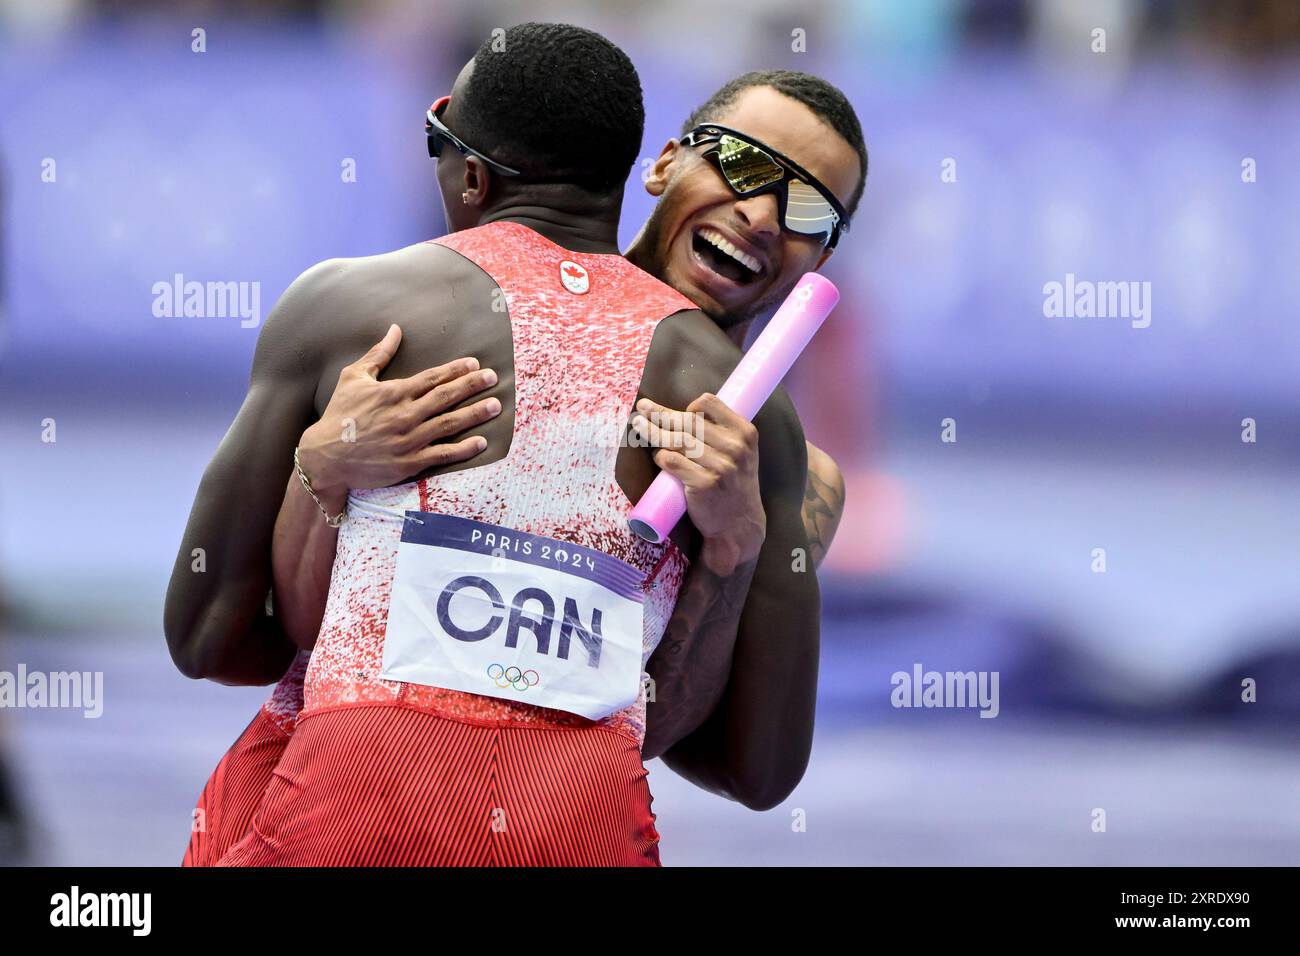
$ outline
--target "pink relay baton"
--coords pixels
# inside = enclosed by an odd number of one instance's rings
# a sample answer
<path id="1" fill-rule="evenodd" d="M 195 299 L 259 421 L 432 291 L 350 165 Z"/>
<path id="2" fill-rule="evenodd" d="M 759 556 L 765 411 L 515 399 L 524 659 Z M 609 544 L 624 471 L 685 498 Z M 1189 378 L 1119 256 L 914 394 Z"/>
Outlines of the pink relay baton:
<path id="1" fill-rule="evenodd" d="M 803 276 L 718 392 L 718 397 L 737 414 L 751 420 L 770 396 L 839 300 L 839 293 L 833 283 L 816 273 L 810 272 Z M 684 488 L 680 480 L 667 472 L 661 472 L 628 516 L 629 526 L 635 534 L 653 543 L 662 542 L 686 513 L 687 506 Z"/>

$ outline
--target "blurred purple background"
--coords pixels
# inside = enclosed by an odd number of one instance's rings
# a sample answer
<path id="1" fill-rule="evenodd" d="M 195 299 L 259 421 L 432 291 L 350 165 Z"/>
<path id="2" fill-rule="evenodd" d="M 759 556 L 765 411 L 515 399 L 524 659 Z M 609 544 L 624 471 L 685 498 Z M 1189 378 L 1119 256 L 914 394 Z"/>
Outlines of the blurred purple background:
<path id="1" fill-rule="evenodd" d="M 753 4 L 665 3 L 17 3 L 0 1 L 0 199 L 3 215 L 3 347 L 0 351 L 0 583 L 9 617 L 0 668 L 104 670 L 105 715 L 97 721 L 62 711 L 0 711 L 0 734 L 36 861 L 175 864 L 184 850 L 191 806 L 210 769 L 266 692 L 191 684 L 172 671 L 160 630 L 162 596 L 199 476 L 241 402 L 257 332 L 234 318 L 155 318 L 154 282 L 260 282 L 262 317 L 295 276 L 322 258 L 378 254 L 444 231 L 421 115 L 492 28 L 530 19 L 572 21 L 602 31 L 633 56 L 647 94 L 646 161 L 715 87 L 743 70 L 779 67 L 817 72 L 843 88 L 859 111 L 872 169 L 853 228 L 826 269 L 845 299 L 789 382 L 810 440 L 831 452 L 847 475 L 848 510 L 824 570 L 825 619 L 817 742 L 807 780 L 781 808 L 758 815 L 693 789 L 656 761 L 650 764 L 665 863 L 1298 863 L 1300 774 L 1295 761 L 1300 700 L 1300 524 L 1295 473 L 1300 465 L 1300 267 L 1300 27 L 1291 4 L 964 2 Z M 890 674 L 923 667 L 1001 674 L 1001 715 L 892 708 Z M 1044 317 L 1044 285 L 1070 275 L 1096 282 L 1150 282 L 1150 320 Z M 635 169 L 620 234 L 626 246 L 651 208 Z M 1090 832 L 1094 807 L 1107 808 L 1109 831 Z M 1258 703 L 1241 702 L 1241 679 L 1258 682 Z M 808 812 L 808 832 L 791 832 L 791 810 Z M 1257 442 L 1242 442 L 1242 419 L 1256 420 Z M 191 52 L 194 28 L 206 30 L 206 53 Z M 1093 549 L 1106 549 L 1106 573 L 1093 572 Z M 57 422 L 57 442 L 40 440 L 46 418 Z M 791 51 L 793 30 L 806 31 L 806 52 Z M 939 440 L 951 417 L 958 441 Z"/>

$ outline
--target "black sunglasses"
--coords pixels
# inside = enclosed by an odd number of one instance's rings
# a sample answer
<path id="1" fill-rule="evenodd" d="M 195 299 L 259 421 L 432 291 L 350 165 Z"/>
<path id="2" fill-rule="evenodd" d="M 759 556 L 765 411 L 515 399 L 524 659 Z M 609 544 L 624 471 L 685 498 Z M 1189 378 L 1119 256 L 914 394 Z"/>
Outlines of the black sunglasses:
<path id="1" fill-rule="evenodd" d="M 605 189 L 609 184 L 607 177 L 597 174 L 584 176 L 574 173 L 559 173 L 552 175 L 529 174 L 513 168 L 494 160 L 460 140 L 440 119 L 450 100 L 450 94 L 434 102 L 426 112 L 425 123 L 430 158 L 438 158 L 445 143 L 450 144 L 463 155 L 473 155 L 482 161 L 493 171 L 503 176 L 514 177 L 520 182 L 532 184 L 559 183 L 573 184 L 586 188 Z"/>
<path id="2" fill-rule="evenodd" d="M 784 228 L 799 235 L 819 237 L 825 248 L 834 248 L 842 232 L 849 229 L 849 215 L 834 194 L 815 177 L 785 155 L 750 136 L 718 124 L 704 124 L 691 129 L 681 140 L 687 146 L 713 145 L 700 154 L 718 169 L 724 180 L 736 195 L 745 197 L 771 193 L 776 194 L 780 219 Z"/>
<path id="3" fill-rule="evenodd" d="M 521 176 L 522 172 L 495 161 L 464 143 L 449 130 L 439 117 L 451 99 L 448 94 L 434 102 L 427 111 L 425 126 L 428 143 L 429 157 L 439 158 L 444 142 L 449 143 L 463 155 L 473 155 L 482 161 L 493 171 L 505 176 Z"/>

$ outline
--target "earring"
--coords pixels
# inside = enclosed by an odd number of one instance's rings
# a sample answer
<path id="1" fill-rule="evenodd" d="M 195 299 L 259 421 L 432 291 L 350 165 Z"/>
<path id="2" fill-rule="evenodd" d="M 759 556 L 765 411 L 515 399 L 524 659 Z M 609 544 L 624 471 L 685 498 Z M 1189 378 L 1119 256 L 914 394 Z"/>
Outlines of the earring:
<path id="1" fill-rule="evenodd" d="M 462 200 L 463 204 L 468 204 L 468 191 L 464 191 L 462 194 Z"/>

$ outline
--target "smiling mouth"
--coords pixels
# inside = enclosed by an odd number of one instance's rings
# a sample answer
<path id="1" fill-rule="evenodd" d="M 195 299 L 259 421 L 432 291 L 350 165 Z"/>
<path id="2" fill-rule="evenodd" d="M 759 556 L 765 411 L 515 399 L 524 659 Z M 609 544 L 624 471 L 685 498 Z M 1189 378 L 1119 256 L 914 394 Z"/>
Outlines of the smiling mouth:
<path id="1" fill-rule="evenodd" d="M 761 263 L 752 256 L 738 249 L 724 237 L 714 230 L 705 227 L 696 231 L 692 238 L 692 248 L 699 261 L 712 272 L 737 285 L 747 285 L 761 275 L 763 270 Z"/>

